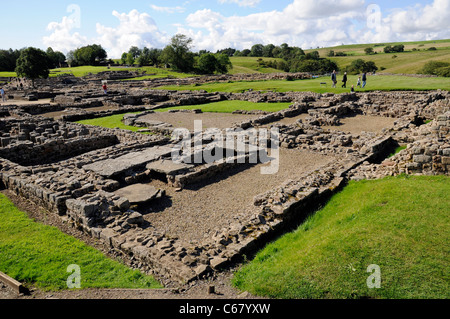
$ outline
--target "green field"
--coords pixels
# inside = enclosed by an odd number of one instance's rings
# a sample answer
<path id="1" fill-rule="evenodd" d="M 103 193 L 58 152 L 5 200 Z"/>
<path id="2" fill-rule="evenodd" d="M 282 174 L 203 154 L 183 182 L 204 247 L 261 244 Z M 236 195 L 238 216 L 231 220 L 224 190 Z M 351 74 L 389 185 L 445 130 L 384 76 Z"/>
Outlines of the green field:
<path id="1" fill-rule="evenodd" d="M 355 90 L 360 92 L 382 90 L 382 91 L 405 90 L 434 90 L 439 89 L 450 90 L 450 78 L 437 77 L 433 78 L 418 78 L 402 76 L 388 76 L 377 75 L 368 77 L 367 85 L 364 89 L 356 88 L 357 76 L 349 76 L 349 81 L 346 89 L 341 88 L 342 83 L 339 81 L 336 88 L 332 88 L 330 78 L 324 77 L 308 80 L 300 80 L 294 81 L 278 80 L 262 81 L 240 82 L 216 83 L 198 84 L 190 86 L 170 86 L 160 87 L 157 89 L 178 90 L 204 90 L 208 92 L 222 92 L 241 93 L 251 89 L 255 91 L 271 91 L 278 92 L 301 91 L 307 91 L 321 93 L 331 92 L 336 94 L 350 92 L 351 85 L 355 85 Z M 338 80 L 342 79 L 339 75 Z M 320 83 L 326 83 L 325 85 Z"/>
<path id="2" fill-rule="evenodd" d="M 160 284 L 154 279 L 108 258 L 95 249 L 70 236 L 64 234 L 56 228 L 38 223 L 29 218 L 26 213 L 19 211 L 4 195 L 0 193 L 0 270 L 19 281 L 46 290 L 54 290 L 67 289 L 67 280 L 71 273 L 67 272 L 68 265 L 76 265 L 80 266 L 81 288 L 161 288 Z"/>
<path id="3" fill-rule="evenodd" d="M 328 52 L 331 50 L 348 54 L 346 57 L 330 57 L 330 59 L 337 63 L 338 67 L 342 69 L 351 64 L 354 59 L 362 59 L 368 61 L 373 61 L 378 66 L 380 73 L 411 74 L 419 73 L 425 64 L 429 61 L 439 61 L 446 62 L 450 61 L 450 39 L 446 40 L 427 41 L 405 42 L 393 43 L 371 44 L 367 44 L 347 45 L 330 48 L 326 48 L 316 49 L 319 53 L 321 57 L 327 57 Z M 388 44 L 392 46 L 402 44 L 405 46 L 405 52 L 401 53 L 391 53 L 385 54 L 383 50 Z M 372 47 L 377 54 L 373 55 L 365 55 L 364 49 L 368 47 Z M 432 47 L 436 47 L 437 51 L 428 51 Z M 386 69 L 381 71 L 381 66 Z M 315 51 L 313 50 L 307 50 L 305 52 Z"/>
<path id="4" fill-rule="evenodd" d="M 152 67 L 111 67 L 109 70 L 107 67 L 91 66 L 82 66 L 78 67 L 68 68 L 52 69 L 50 75 L 51 77 L 60 75 L 65 74 L 71 74 L 77 77 L 81 77 L 85 76 L 89 74 L 97 74 L 101 72 L 112 71 L 110 72 L 119 71 L 133 71 L 146 72 L 146 75 L 134 79 L 144 80 L 146 79 L 161 78 L 170 77 L 181 78 L 194 76 L 195 75 L 175 72 L 168 69 L 164 69 Z"/>
<path id="5" fill-rule="evenodd" d="M 285 299 L 308 298 L 326 298 L 339 299 L 343 298 L 418 299 L 448 299 L 450 295 L 450 278 L 449 267 L 450 239 L 449 235 L 450 219 L 450 182 L 449 177 L 419 177 L 401 176 L 373 181 L 352 182 L 340 193 L 334 196 L 324 208 L 311 217 L 296 230 L 269 244 L 235 274 L 233 281 L 234 285 L 241 290 L 260 296 Z M 367 272 L 369 265 L 378 265 L 380 270 L 381 288 L 369 288 L 367 282 L 372 273 Z"/>
<path id="6" fill-rule="evenodd" d="M 238 74 L 259 73 L 278 73 L 283 71 L 271 68 L 261 67 L 257 61 L 260 58 L 252 57 L 231 57 L 230 60 L 234 67 L 229 71 L 229 74 Z M 272 61 L 278 59 L 270 58 L 263 58 L 264 61 Z"/>

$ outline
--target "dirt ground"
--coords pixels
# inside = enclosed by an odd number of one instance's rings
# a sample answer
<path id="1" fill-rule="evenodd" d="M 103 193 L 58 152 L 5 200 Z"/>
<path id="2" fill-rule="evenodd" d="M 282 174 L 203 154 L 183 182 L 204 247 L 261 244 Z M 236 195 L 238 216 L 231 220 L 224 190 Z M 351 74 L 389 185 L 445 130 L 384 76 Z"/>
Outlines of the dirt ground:
<path id="1" fill-rule="evenodd" d="M 241 214 L 250 217 L 254 213 L 253 198 L 280 185 L 287 180 L 300 178 L 304 174 L 327 164 L 334 160 L 334 157 L 293 149 L 280 148 L 280 166 L 277 174 L 265 175 L 261 174 L 260 169 L 268 164 L 255 165 L 243 170 L 238 168 L 229 170 L 225 173 L 216 176 L 211 180 L 192 185 L 187 185 L 180 193 L 161 182 L 153 181 L 152 185 L 166 190 L 166 198 L 153 206 L 145 217 L 156 229 L 165 231 L 168 235 L 177 237 L 188 242 L 192 240 L 202 240 L 204 236 L 210 236 L 214 231 L 227 227 L 236 215 Z"/>

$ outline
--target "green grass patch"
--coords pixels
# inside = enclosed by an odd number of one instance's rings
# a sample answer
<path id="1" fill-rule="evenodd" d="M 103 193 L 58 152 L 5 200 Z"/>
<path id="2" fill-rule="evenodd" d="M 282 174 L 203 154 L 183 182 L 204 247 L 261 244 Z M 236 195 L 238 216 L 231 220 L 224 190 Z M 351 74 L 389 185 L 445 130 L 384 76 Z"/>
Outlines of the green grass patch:
<path id="1" fill-rule="evenodd" d="M 50 77 L 54 77 L 67 74 L 73 75 L 76 77 L 82 77 L 91 74 L 97 74 L 101 72 L 133 71 L 146 72 L 145 76 L 129 79 L 127 80 L 140 80 L 171 77 L 174 78 L 183 78 L 195 76 L 196 75 L 183 73 L 175 72 L 170 69 L 165 69 L 153 67 L 112 67 L 109 69 L 105 66 L 81 66 L 77 67 L 67 68 L 62 68 L 54 69 L 50 70 Z"/>
<path id="2" fill-rule="evenodd" d="M 332 197 L 325 207 L 312 216 L 295 231 L 266 246 L 255 258 L 236 273 L 232 281 L 235 286 L 259 296 L 287 299 L 294 298 L 357 298 L 404 299 L 446 299 L 450 297 L 450 276 L 448 267 L 450 248 L 449 228 L 450 178 L 445 176 L 433 177 L 419 177 L 401 176 L 372 181 L 352 182 L 340 193 Z M 381 273 L 381 288 L 368 289 L 367 280 L 372 273 L 367 272 L 368 265 L 379 265 Z"/>
<path id="3" fill-rule="evenodd" d="M 258 62 L 259 57 L 231 57 L 230 60 L 234 67 L 229 71 L 229 74 L 241 74 L 246 73 L 244 74 L 259 73 L 279 73 L 284 72 L 273 68 L 265 67 L 261 67 Z M 265 62 L 272 61 L 280 60 L 282 59 L 268 58 L 262 58 Z"/>
<path id="4" fill-rule="evenodd" d="M 397 154 L 403 150 L 407 148 L 407 146 L 400 146 L 396 148 L 393 153 L 388 156 L 389 158 Z"/>
<path id="5" fill-rule="evenodd" d="M 0 72 L 0 77 L 15 77 L 17 76 L 15 72 L 9 72 L 3 71 L 5 72 Z"/>
<path id="6" fill-rule="evenodd" d="M 58 290 L 67 289 L 67 279 L 72 273 L 67 272 L 67 266 L 74 264 L 80 266 L 81 288 L 161 288 L 162 286 L 152 277 L 144 275 L 138 271 L 132 270 L 119 262 L 111 260 L 93 248 L 72 237 L 64 234 L 56 228 L 38 223 L 29 218 L 27 214 L 18 210 L 6 196 L 0 193 L 0 270 L 19 281 L 46 290 Z"/>
<path id="7" fill-rule="evenodd" d="M 184 106 L 175 107 L 159 109 L 155 110 L 158 112 L 165 112 L 169 110 L 183 109 L 187 110 L 200 109 L 204 112 L 219 113 L 231 113 L 237 110 L 249 111 L 258 110 L 269 112 L 276 112 L 285 109 L 289 108 L 292 103 L 256 103 L 245 101 L 231 100 L 233 101 L 224 101 L 205 104 L 200 105 Z"/>
<path id="8" fill-rule="evenodd" d="M 208 92 L 222 92 L 241 93 L 251 89 L 257 91 L 267 92 L 268 91 L 281 92 L 298 91 L 322 93 L 341 93 L 350 92 L 351 85 L 354 85 L 357 92 L 377 91 L 418 90 L 435 90 L 437 89 L 450 90 L 450 78 L 439 77 L 431 78 L 420 78 L 401 76 L 381 76 L 383 75 L 368 76 L 367 86 L 363 89 L 356 87 L 358 76 L 351 75 L 348 79 L 347 88 L 342 88 L 341 76 L 338 76 L 338 81 L 336 89 L 331 87 L 331 80 L 327 77 L 322 77 L 314 79 L 292 81 L 280 80 L 258 81 L 246 81 L 222 83 L 210 83 L 185 86 L 168 86 L 160 87 L 157 89 L 178 90 L 204 90 Z M 320 84 L 325 82 L 326 85 Z"/>
<path id="9" fill-rule="evenodd" d="M 90 119 L 76 122 L 85 125 L 97 126 L 114 129 L 117 128 L 131 131 L 136 132 L 143 128 L 139 127 L 129 126 L 125 125 L 122 121 L 125 114 L 118 114 L 114 115 L 100 118 Z M 125 113 L 128 114 L 138 114 L 139 112 L 135 113 Z"/>

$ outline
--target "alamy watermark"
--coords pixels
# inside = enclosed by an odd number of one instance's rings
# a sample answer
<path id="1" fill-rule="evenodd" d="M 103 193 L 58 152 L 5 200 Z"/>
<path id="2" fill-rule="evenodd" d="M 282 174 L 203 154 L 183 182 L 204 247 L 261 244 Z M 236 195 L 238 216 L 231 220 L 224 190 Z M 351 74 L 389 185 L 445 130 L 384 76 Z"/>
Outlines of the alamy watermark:
<path id="1" fill-rule="evenodd" d="M 68 17 L 68 19 L 70 22 L 72 28 L 75 28 L 80 29 L 81 27 L 81 8 L 79 5 L 75 4 L 69 4 L 66 9 L 67 13 L 71 13 Z"/>
<path id="2" fill-rule="evenodd" d="M 382 17 L 381 8 L 379 5 L 375 4 L 369 4 L 366 10 L 367 22 L 367 27 L 370 29 L 376 29 L 380 27 L 382 22 Z"/>
<path id="3" fill-rule="evenodd" d="M 274 127 L 269 130 L 264 128 L 258 129 L 253 128 L 245 130 L 241 128 L 229 128 L 222 130 L 215 128 L 209 128 L 203 131 L 203 122 L 197 119 L 194 123 L 194 131 L 192 135 L 188 129 L 182 128 L 175 129 L 172 135 L 172 139 L 178 142 L 172 150 L 172 160 L 174 163 L 195 164 L 211 164 L 220 162 L 244 164 L 244 163 L 255 164 L 262 163 L 270 165 L 262 166 L 260 172 L 264 175 L 276 174 L 279 170 L 280 158 L 279 150 L 280 138 L 279 128 Z"/>
<path id="4" fill-rule="evenodd" d="M 70 289 L 80 289 L 81 287 L 81 269 L 78 265 L 74 264 L 72 264 L 67 267 L 67 272 L 72 274 L 67 278 L 66 284 L 67 282 L 67 287 Z"/>
<path id="5" fill-rule="evenodd" d="M 367 272 L 372 274 L 368 277 L 366 282 L 369 289 L 374 289 L 374 288 L 378 289 L 381 288 L 381 267 L 375 264 L 372 264 L 368 266 L 367 271 Z"/>

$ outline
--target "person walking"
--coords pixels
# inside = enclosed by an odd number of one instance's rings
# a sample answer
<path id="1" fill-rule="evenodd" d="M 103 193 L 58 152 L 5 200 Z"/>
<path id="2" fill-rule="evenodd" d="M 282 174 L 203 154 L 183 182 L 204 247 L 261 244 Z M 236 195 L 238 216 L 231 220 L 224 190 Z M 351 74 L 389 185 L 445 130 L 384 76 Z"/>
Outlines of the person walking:
<path id="1" fill-rule="evenodd" d="M 6 102 L 6 94 L 3 88 L 0 88 L 0 93 L 2 101 L 2 102 Z"/>
<path id="2" fill-rule="evenodd" d="M 361 77 L 358 77 L 357 86 L 357 87 L 361 87 Z"/>
<path id="3" fill-rule="evenodd" d="M 334 70 L 331 76 L 331 79 L 333 83 L 332 86 L 333 88 L 337 88 L 336 87 L 337 80 L 336 71 Z"/>
<path id="4" fill-rule="evenodd" d="M 363 89 L 366 85 L 367 81 L 367 76 L 365 72 L 364 72 L 362 76 L 362 87 Z"/>
<path id="5" fill-rule="evenodd" d="M 342 88 L 346 88 L 346 85 L 348 80 L 347 76 L 347 72 L 345 72 L 343 78 L 342 82 L 343 82 Z"/>
<path id="6" fill-rule="evenodd" d="M 107 85 L 105 81 L 102 86 L 104 93 L 104 94 L 108 94 L 107 87 Z"/>

